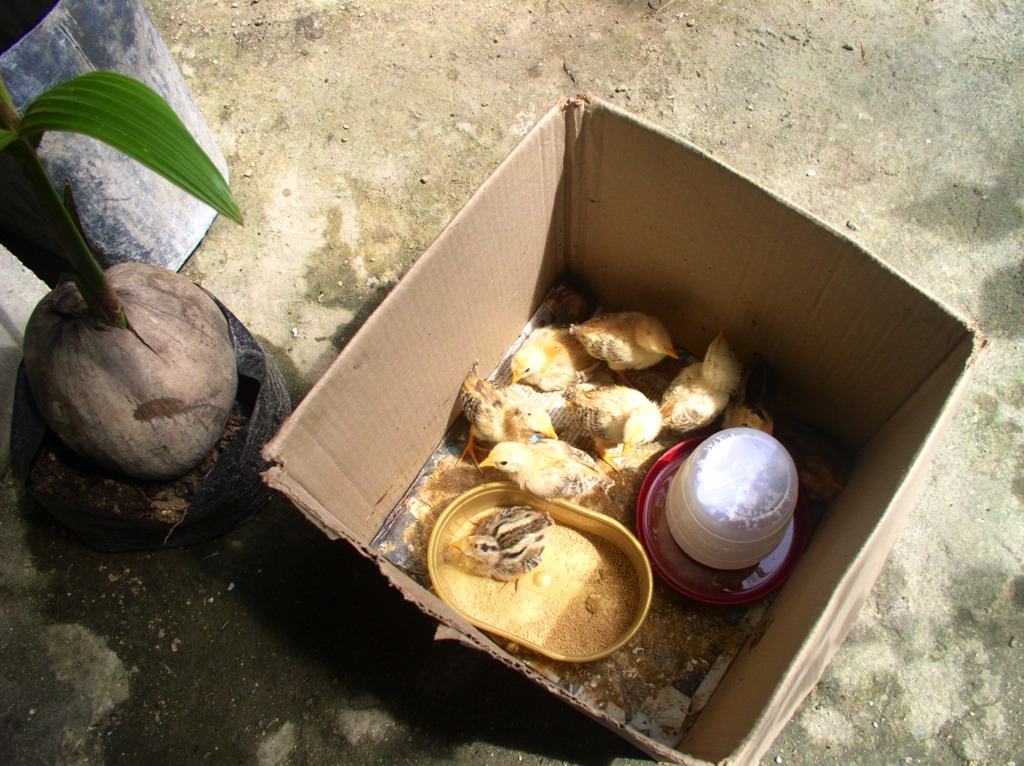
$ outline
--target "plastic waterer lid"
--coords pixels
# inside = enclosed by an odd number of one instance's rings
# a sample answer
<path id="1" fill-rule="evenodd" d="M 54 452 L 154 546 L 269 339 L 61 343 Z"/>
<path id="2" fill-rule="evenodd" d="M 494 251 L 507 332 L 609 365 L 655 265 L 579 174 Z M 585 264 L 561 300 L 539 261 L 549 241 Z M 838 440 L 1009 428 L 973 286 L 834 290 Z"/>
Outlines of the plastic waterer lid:
<path id="1" fill-rule="evenodd" d="M 783 445 L 770 435 L 751 428 L 731 428 L 713 435 L 698 447 L 680 470 L 679 482 L 684 502 L 701 526 L 712 535 L 737 543 L 752 542 L 775 535 L 791 518 L 798 494 L 798 474 L 793 460 Z"/>

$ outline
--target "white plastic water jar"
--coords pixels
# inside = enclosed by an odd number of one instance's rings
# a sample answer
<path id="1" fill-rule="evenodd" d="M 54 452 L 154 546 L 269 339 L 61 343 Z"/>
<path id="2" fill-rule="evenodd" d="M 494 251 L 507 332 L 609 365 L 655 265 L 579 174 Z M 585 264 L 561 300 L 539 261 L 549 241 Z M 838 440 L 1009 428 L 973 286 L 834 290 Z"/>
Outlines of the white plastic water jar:
<path id="1" fill-rule="evenodd" d="M 739 569 L 753 566 L 769 555 L 781 542 L 792 519 L 798 492 L 798 475 L 793 459 L 783 445 L 769 434 L 750 428 L 731 428 L 716 433 L 700 444 L 683 463 L 670 483 L 666 505 L 668 526 L 674 539 L 687 555 L 706 566 L 721 569 Z"/>

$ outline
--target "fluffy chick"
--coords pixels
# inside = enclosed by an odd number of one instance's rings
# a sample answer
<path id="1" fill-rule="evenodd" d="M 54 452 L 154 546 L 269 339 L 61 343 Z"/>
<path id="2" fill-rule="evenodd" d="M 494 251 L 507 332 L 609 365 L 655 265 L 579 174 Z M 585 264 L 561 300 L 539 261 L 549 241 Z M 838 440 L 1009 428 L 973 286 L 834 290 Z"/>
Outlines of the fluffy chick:
<path id="1" fill-rule="evenodd" d="M 625 386 L 590 388 L 572 386 L 565 392 L 564 397 L 570 412 L 581 427 L 593 437 L 596 451 L 607 462 L 615 468 L 609 456 L 610 451 L 618 445 L 622 445 L 622 455 L 626 454 L 636 446 L 654 441 L 661 429 L 663 420 L 659 407 L 638 390 Z"/>
<path id="2" fill-rule="evenodd" d="M 479 469 L 481 465 L 476 454 L 481 448 L 476 442 L 481 441 L 491 444 L 506 441 L 527 441 L 535 437 L 545 437 L 557 439 L 550 417 L 544 409 L 537 407 L 508 387 L 499 385 L 480 377 L 477 373 L 477 364 L 475 363 L 464 381 L 461 390 L 462 409 L 470 424 L 470 431 L 467 445 L 460 457 L 460 462 L 469 454 Z"/>
<path id="3" fill-rule="evenodd" d="M 585 321 L 593 311 L 591 299 L 583 289 L 567 283 L 561 283 L 553 287 L 543 302 L 543 306 L 547 308 L 551 313 L 554 323 L 561 325 Z"/>
<path id="4" fill-rule="evenodd" d="M 468 558 L 470 568 L 474 573 L 503 581 L 516 580 L 539 565 L 545 547 L 547 530 L 553 523 L 549 514 L 524 505 L 501 507 L 477 523 L 477 530 L 472 534 L 450 544 Z"/>
<path id="5" fill-rule="evenodd" d="M 808 424 L 780 419 L 776 427 L 774 436 L 790 451 L 797 468 L 801 485 L 814 512 L 830 503 L 843 489 L 852 469 L 852 460 L 850 452 L 834 438 L 819 429 Z"/>
<path id="6" fill-rule="evenodd" d="M 546 326 L 535 329 L 524 341 L 511 360 L 512 384 L 521 382 L 545 391 L 561 390 L 575 383 L 585 380 L 600 362 L 591 356 L 567 327 Z"/>
<path id="7" fill-rule="evenodd" d="M 675 431 L 685 433 L 699 429 L 712 423 L 723 411 L 739 386 L 741 374 L 741 366 L 735 356 L 723 330 L 710 344 L 702 361 L 690 364 L 680 372 L 665 391 L 661 401 L 661 412 L 665 427 Z"/>
<path id="8" fill-rule="evenodd" d="M 775 373 L 763 358 L 756 356 L 753 362 L 745 366 L 739 388 L 736 394 L 730 401 L 723 414 L 722 428 L 743 427 L 753 428 L 771 434 L 774 429 L 774 419 L 772 414 L 775 402 Z"/>
<path id="9" fill-rule="evenodd" d="M 596 488 L 608 489 L 614 481 L 603 475 L 595 461 L 585 452 L 562 441 L 552 440 L 542 440 L 529 443 L 503 442 L 496 445 L 486 459 L 479 463 L 481 467 L 494 467 L 505 473 L 524 490 L 545 499 L 578 497 Z"/>
<path id="10" fill-rule="evenodd" d="M 660 321 L 649 315 L 639 312 L 616 312 L 602 315 L 580 324 L 571 325 L 570 329 L 591 356 L 606 362 L 610 368 L 625 378 L 624 371 L 645 369 L 658 363 L 667 356 L 678 358 L 668 331 Z"/>

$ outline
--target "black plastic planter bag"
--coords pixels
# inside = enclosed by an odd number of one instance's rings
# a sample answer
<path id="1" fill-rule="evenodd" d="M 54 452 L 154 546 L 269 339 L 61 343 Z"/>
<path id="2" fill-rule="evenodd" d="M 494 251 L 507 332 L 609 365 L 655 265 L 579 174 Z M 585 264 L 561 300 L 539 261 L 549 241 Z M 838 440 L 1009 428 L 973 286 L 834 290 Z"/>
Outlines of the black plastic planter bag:
<path id="1" fill-rule="evenodd" d="M 203 479 L 183 518 L 175 524 L 93 508 L 38 491 L 31 486 L 29 478 L 33 462 L 48 438 L 56 439 L 41 417 L 28 386 L 23 364 L 19 366 L 14 398 L 11 434 L 11 464 L 14 475 L 36 501 L 92 548 L 105 551 L 138 551 L 180 546 L 208 540 L 250 519 L 269 501 L 274 492 L 262 482 L 261 473 L 270 466 L 261 456 L 262 447 L 273 437 L 292 410 L 282 375 L 273 360 L 234 315 L 214 298 L 226 318 L 235 352 L 239 382 L 238 399 L 249 398 L 244 408 L 251 411 L 250 417 Z"/>

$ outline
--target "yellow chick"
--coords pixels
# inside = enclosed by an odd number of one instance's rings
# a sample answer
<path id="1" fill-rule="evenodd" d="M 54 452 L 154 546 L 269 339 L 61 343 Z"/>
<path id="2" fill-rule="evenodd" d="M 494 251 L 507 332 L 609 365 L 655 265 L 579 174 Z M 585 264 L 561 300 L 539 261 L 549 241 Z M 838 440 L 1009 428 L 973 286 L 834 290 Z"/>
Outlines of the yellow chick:
<path id="1" fill-rule="evenodd" d="M 699 429 L 712 423 L 723 411 L 739 386 L 741 374 L 741 366 L 735 356 L 723 330 L 710 344 L 702 361 L 690 364 L 679 373 L 663 394 L 661 402 L 661 412 L 665 427 L 675 431 L 685 433 Z"/>
<path id="2" fill-rule="evenodd" d="M 723 414 L 722 428 L 743 427 L 755 428 L 771 435 L 774 429 L 773 413 L 775 400 L 775 381 L 774 372 L 763 358 L 756 356 L 753 362 L 745 366 L 738 393 L 730 400 Z"/>
<path id="3" fill-rule="evenodd" d="M 546 326 L 533 330 L 513 356 L 511 362 L 513 384 L 521 382 L 545 391 L 561 390 L 575 383 L 585 380 L 600 362 L 591 356 L 567 327 Z"/>
<path id="4" fill-rule="evenodd" d="M 594 460 L 585 452 L 563 441 L 551 440 L 541 440 L 529 443 L 503 442 L 495 445 L 486 459 L 479 463 L 481 467 L 494 467 L 506 474 L 523 489 L 545 499 L 578 497 L 596 488 L 607 489 L 615 482 L 603 474 Z"/>
<path id="5" fill-rule="evenodd" d="M 606 362 L 610 368 L 625 378 L 623 371 L 645 369 L 658 363 L 667 356 L 678 358 L 667 329 L 658 319 L 640 312 L 617 312 L 601 315 L 580 324 L 571 325 L 570 329 L 591 356 Z"/>
<path id="6" fill-rule="evenodd" d="M 570 411 L 580 426 L 594 438 L 596 451 L 607 462 L 615 468 L 609 457 L 609 452 L 618 445 L 622 444 L 622 455 L 626 454 L 636 446 L 654 441 L 661 429 L 663 420 L 659 407 L 638 390 L 627 386 L 616 386 L 596 388 L 572 386 L 565 393 L 564 397 Z"/>
<path id="7" fill-rule="evenodd" d="M 470 431 L 467 445 L 460 457 L 460 462 L 469 454 L 479 469 L 481 465 L 477 457 L 478 441 L 494 444 L 506 441 L 527 441 L 535 437 L 558 439 L 550 418 L 545 410 L 534 405 L 511 389 L 481 378 L 477 373 L 477 364 L 475 363 L 464 381 L 461 390 L 462 409 L 470 424 Z"/>

